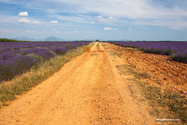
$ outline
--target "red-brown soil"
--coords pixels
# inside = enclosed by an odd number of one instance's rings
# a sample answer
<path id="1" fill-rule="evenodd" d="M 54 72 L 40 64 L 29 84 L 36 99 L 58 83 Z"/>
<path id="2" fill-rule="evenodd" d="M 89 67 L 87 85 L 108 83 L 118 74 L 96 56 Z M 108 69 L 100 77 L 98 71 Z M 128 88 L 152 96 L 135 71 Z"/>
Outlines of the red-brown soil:
<path id="1" fill-rule="evenodd" d="M 150 75 L 149 83 L 153 85 L 157 85 L 165 89 L 175 92 L 183 94 L 187 92 L 187 64 L 179 62 L 174 61 L 170 61 L 168 60 L 168 56 L 164 55 L 153 54 L 145 53 L 141 52 L 143 51 L 138 51 L 133 48 L 129 48 L 121 47 L 111 44 L 107 43 L 105 43 L 107 47 L 108 47 L 112 50 L 118 53 L 121 59 L 123 59 L 124 63 L 131 65 L 133 68 L 134 66 L 134 70 L 140 73 L 144 73 L 145 72 Z"/>

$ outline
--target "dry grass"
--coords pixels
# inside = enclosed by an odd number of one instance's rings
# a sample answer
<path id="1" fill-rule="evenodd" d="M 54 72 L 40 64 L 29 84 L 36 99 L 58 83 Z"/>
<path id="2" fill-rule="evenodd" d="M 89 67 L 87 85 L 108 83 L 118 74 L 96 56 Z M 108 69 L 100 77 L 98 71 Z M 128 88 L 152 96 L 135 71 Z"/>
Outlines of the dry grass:
<path id="1" fill-rule="evenodd" d="M 98 42 L 97 45 L 98 50 L 100 46 Z"/>
<path id="2" fill-rule="evenodd" d="M 119 58 L 119 55 L 114 51 L 109 51 L 109 54 L 112 56 L 118 56 Z"/>
<path id="3" fill-rule="evenodd" d="M 45 80 L 56 72 L 60 70 L 63 65 L 68 62 L 73 58 L 77 56 L 82 54 L 83 52 L 88 51 L 91 46 L 93 46 L 93 43 L 92 43 L 87 46 L 78 47 L 78 48 L 67 52 L 66 54 L 62 56 L 58 56 L 40 64 L 37 68 L 31 68 L 31 70 L 20 76 L 16 77 L 10 81 L 4 82 L 0 85 L 0 109 L 2 105 L 3 106 L 6 106 L 8 101 L 11 101 L 15 99 L 17 94 L 18 95 L 19 95 L 29 90 L 41 82 Z"/>
<path id="4" fill-rule="evenodd" d="M 97 53 L 92 53 L 94 54 L 90 54 L 90 56 L 97 56 Z"/>
<path id="5" fill-rule="evenodd" d="M 101 44 L 105 49 L 109 49 L 108 48 L 105 44 L 101 42 Z"/>
<path id="6" fill-rule="evenodd" d="M 148 85 L 140 79 L 149 79 L 149 77 L 147 77 L 147 74 L 142 74 L 135 72 L 131 66 L 129 65 L 118 65 L 117 68 L 120 73 L 129 77 L 127 80 L 129 81 L 129 89 L 134 97 L 141 103 L 143 103 L 146 101 L 148 102 L 149 106 L 149 113 L 154 116 L 158 119 L 180 119 L 182 122 L 182 124 L 187 124 L 187 118 L 185 102 L 183 101 L 182 100 L 179 95 L 173 94 L 168 92 L 162 91 L 160 87 L 152 86 Z M 171 124 L 180 124 L 180 122 L 174 122 Z"/>

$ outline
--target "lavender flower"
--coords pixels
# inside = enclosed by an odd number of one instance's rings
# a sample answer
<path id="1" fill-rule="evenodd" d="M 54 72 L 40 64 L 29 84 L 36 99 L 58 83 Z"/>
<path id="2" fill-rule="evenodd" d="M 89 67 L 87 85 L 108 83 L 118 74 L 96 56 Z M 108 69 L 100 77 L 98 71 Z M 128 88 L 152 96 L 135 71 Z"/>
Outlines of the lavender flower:
<path id="1" fill-rule="evenodd" d="M 38 63 L 42 60 L 37 58 L 42 58 L 44 61 L 54 57 L 58 55 L 64 54 L 70 49 L 68 48 L 74 49 L 79 46 L 86 45 L 90 43 L 91 42 L 1 42 L 0 45 L 0 81 L 7 80 L 9 80 L 22 73 L 23 73 L 28 70 L 34 66 L 38 65 Z"/>
<path id="2" fill-rule="evenodd" d="M 123 42 L 109 41 L 109 43 L 110 43 L 121 46 L 131 47 L 136 48 L 134 47 L 138 48 L 143 51 L 147 53 L 152 53 L 165 55 L 169 55 L 169 59 L 170 58 L 173 60 L 185 63 L 187 63 L 187 42 L 140 42 L 142 41 L 136 42 Z"/>

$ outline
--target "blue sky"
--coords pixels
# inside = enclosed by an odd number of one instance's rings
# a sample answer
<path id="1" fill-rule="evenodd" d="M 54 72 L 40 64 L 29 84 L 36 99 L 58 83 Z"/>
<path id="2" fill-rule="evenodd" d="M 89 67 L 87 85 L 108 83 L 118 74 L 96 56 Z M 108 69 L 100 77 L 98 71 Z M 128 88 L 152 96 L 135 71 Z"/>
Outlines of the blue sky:
<path id="1" fill-rule="evenodd" d="M 86 39 L 119 40 L 123 39 L 132 40 L 172 40 L 187 41 L 187 0 L 5 0 L 0 0 L 0 38 L 14 38 L 24 36 L 31 38 L 39 39 L 43 39 L 50 36 L 55 36 L 67 40 L 71 39 L 76 40 Z"/>

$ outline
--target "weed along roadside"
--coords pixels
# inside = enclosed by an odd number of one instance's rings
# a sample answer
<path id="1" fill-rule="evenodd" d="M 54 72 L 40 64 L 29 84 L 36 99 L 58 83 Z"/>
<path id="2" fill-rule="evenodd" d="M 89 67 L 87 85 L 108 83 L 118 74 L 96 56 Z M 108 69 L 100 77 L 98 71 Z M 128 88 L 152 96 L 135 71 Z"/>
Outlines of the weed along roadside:
<path id="1" fill-rule="evenodd" d="M 95 43 L 90 43 L 90 44 L 86 46 L 78 47 L 77 48 L 67 52 L 65 55 L 55 57 L 45 62 L 40 64 L 36 69 L 33 65 L 33 67 L 31 67 L 31 70 L 17 77 L 16 77 L 10 81 L 4 82 L 1 84 L 0 85 L 0 107 L 2 106 L 6 106 L 10 103 L 8 102 L 11 101 L 15 99 L 17 95 L 19 95 L 25 92 L 30 90 L 31 88 L 35 86 L 41 82 L 45 80 L 56 72 L 60 70 L 63 65 L 68 62 L 73 58 L 80 55 L 86 51 L 88 51 L 94 44 Z M 71 49 L 69 45 L 68 47 Z"/>
<path id="2" fill-rule="evenodd" d="M 183 122 L 186 123 L 185 105 L 185 101 L 180 98 L 179 96 L 175 96 L 176 94 L 167 93 L 165 90 L 163 93 L 160 87 L 147 85 L 145 81 L 142 80 L 148 79 L 150 78 L 146 76 L 148 75 L 138 73 L 133 70 L 133 69 L 134 68 L 129 65 L 118 65 L 116 66 L 121 75 L 127 75 L 131 78 L 127 78 L 129 89 L 131 92 L 133 97 L 139 100 L 139 103 L 143 103 L 147 102 L 149 106 L 148 108 L 150 112 L 149 113 L 154 116 L 158 119 L 179 119 Z M 177 120 L 175 124 L 179 124 Z M 175 99 L 174 96 L 176 97 Z M 169 111 L 168 109 L 169 107 Z"/>
<path id="3" fill-rule="evenodd" d="M 135 59 L 132 57 L 136 55 L 134 54 L 138 53 L 136 49 L 132 48 L 121 47 L 113 45 L 106 43 L 104 43 L 106 47 L 111 49 L 109 50 L 114 52 L 109 54 L 114 56 L 117 55 L 121 55 L 120 58 L 124 60 L 125 63 L 121 65 L 117 65 L 116 67 L 121 75 L 124 76 L 127 81 L 129 89 L 131 92 L 133 97 L 139 100 L 139 103 L 147 103 L 149 111 L 150 114 L 158 119 L 166 119 L 165 123 L 166 122 L 173 124 L 187 124 L 187 93 L 183 92 L 182 89 L 178 89 L 177 87 L 173 87 L 170 85 L 166 86 L 162 86 L 162 84 L 156 84 L 156 82 L 152 81 L 156 77 L 148 70 L 146 70 L 151 63 L 147 63 L 148 65 L 143 65 L 144 69 L 142 67 L 142 70 L 138 70 L 136 69 L 140 67 L 139 64 L 144 64 L 144 63 L 141 58 L 141 57 L 145 56 L 142 54 L 144 53 L 137 55 L 136 59 L 137 62 L 134 62 Z M 159 83 L 164 82 L 162 83 L 166 82 L 166 77 L 162 82 L 160 79 Z M 160 59 L 156 57 L 154 57 L 158 60 Z M 167 121 L 167 119 L 169 119 L 172 121 Z M 145 57 L 150 58 L 148 55 Z M 162 67 L 160 67 L 160 70 L 162 70 Z M 186 65 L 184 64 L 180 63 L 182 64 L 180 65 Z M 137 59 L 138 57 L 139 61 Z M 181 88 L 183 87 L 182 85 Z"/>

